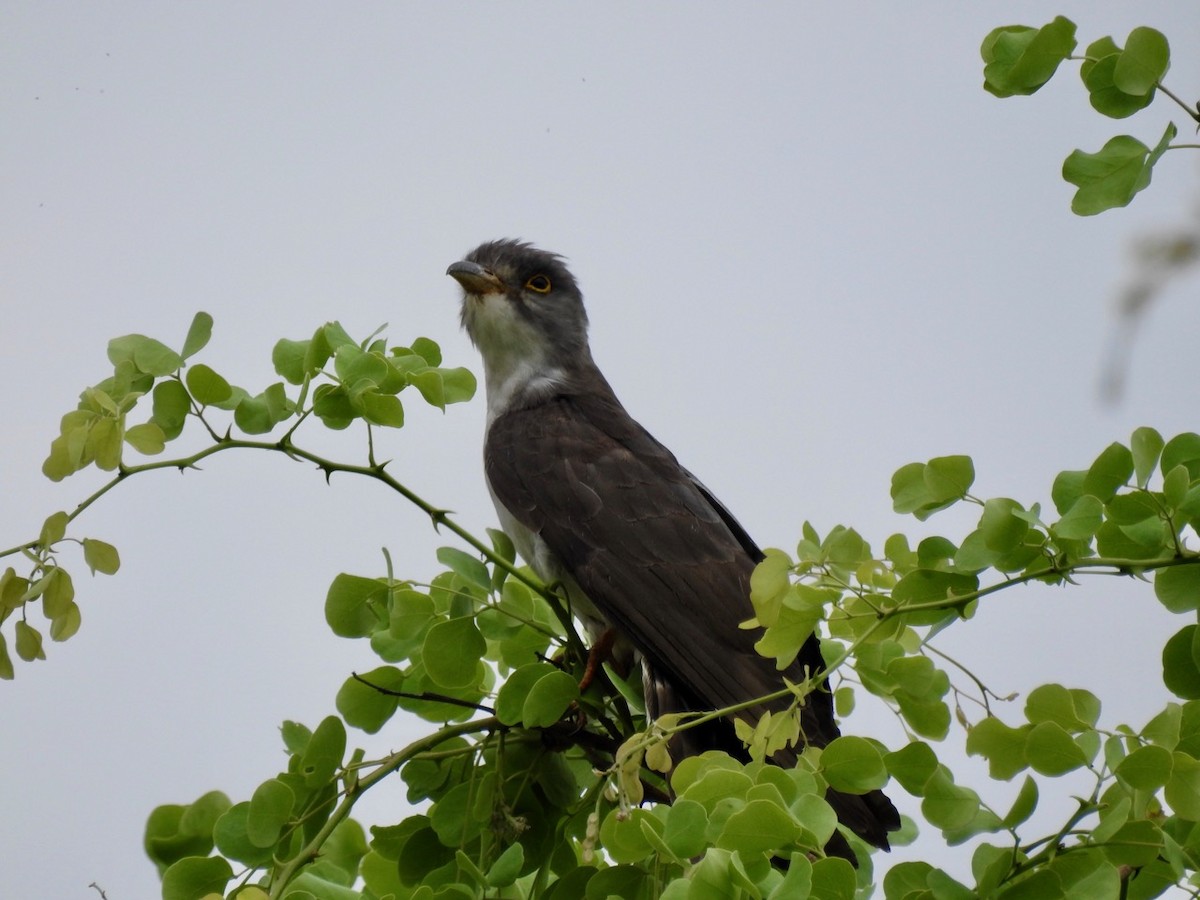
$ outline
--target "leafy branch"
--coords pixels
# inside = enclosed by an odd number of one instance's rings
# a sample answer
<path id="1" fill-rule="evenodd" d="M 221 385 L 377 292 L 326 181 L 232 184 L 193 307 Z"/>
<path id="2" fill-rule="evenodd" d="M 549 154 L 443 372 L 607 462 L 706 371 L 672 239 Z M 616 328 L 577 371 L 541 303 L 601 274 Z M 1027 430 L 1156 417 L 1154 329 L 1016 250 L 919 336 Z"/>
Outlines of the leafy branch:
<path id="1" fill-rule="evenodd" d="M 984 65 L 984 88 L 999 98 L 1033 94 L 1049 81 L 1064 60 L 1080 60 L 1080 75 L 1094 110 L 1110 118 L 1125 118 L 1148 106 L 1159 91 L 1175 103 L 1195 122 L 1200 124 L 1200 104 L 1189 105 L 1161 82 L 1171 64 L 1167 37 L 1149 26 L 1134 28 L 1122 49 L 1108 35 L 1090 43 L 1083 56 L 1074 56 L 1076 25 L 1061 15 L 1039 29 L 1021 25 L 996 27 L 984 39 L 980 48 Z M 1200 145 L 1173 143 L 1179 131 L 1174 123 L 1169 123 L 1153 149 L 1130 135 L 1115 136 L 1094 154 L 1075 149 L 1066 159 L 1062 170 L 1063 178 L 1077 188 L 1070 207 L 1078 215 L 1092 215 L 1128 204 L 1136 194 L 1150 184 L 1153 167 L 1168 149 L 1197 149 Z"/>

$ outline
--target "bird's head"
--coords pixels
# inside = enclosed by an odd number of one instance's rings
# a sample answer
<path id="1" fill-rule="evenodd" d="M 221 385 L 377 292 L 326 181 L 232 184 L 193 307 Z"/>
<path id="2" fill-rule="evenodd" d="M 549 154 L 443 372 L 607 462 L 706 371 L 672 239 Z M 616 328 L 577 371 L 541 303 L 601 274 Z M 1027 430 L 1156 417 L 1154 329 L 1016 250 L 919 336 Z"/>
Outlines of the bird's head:
<path id="1" fill-rule="evenodd" d="M 446 272 L 459 282 L 464 292 L 461 314 L 462 324 L 483 357 L 488 376 L 518 368 L 535 373 L 570 369 L 574 364 L 590 357 L 587 342 L 587 317 L 579 287 L 561 257 L 516 240 L 496 240 L 479 245 L 462 260 L 451 264 Z"/>

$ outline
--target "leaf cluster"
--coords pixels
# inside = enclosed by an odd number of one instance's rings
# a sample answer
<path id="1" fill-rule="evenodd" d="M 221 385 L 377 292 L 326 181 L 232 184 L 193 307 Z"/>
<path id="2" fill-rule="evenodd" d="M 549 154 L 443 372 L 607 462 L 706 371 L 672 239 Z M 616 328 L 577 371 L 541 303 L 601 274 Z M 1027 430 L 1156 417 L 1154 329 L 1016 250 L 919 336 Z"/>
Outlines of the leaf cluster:
<path id="1" fill-rule="evenodd" d="M 154 338 L 135 333 L 112 339 L 107 347 L 113 374 L 82 392 L 77 407 L 64 415 L 41 471 L 55 482 L 93 465 L 116 476 L 71 512 L 56 512 L 47 518 L 37 539 L 1 552 L 0 556 L 23 556 L 29 565 L 24 575 L 11 566 L 0 573 L 0 626 L 14 616 L 13 638 L 17 656 L 26 661 L 45 658 L 42 630 L 28 616 L 39 602 L 52 640 L 63 641 L 74 635 L 82 623 L 73 582 L 58 553 L 66 544 L 77 543 L 91 573 L 114 574 L 121 565 L 117 548 L 99 539 L 67 537 L 68 527 L 83 511 L 127 476 L 160 468 L 187 468 L 214 452 L 238 448 L 278 450 L 322 465 L 322 460 L 295 447 L 292 437 L 300 424 L 313 415 L 329 428 L 342 429 L 359 420 L 370 427 L 402 427 L 404 412 L 399 393 L 413 386 L 425 402 L 440 409 L 472 398 L 477 381 L 467 368 L 442 368 L 441 352 L 435 341 L 420 337 L 409 346 L 389 346 L 378 334 L 356 343 L 337 321 L 320 326 L 307 341 L 279 340 L 271 357 L 280 380 L 255 393 L 233 384 L 207 364 L 188 361 L 210 342 L 213 321 L 203 311 L 195 316 L 178 351 Z M 129 463 L 129 452 L 155 457 L 181 436 L 189 423 L 202 428 L 213 444 L 194 456 L 157 463 Z M 6 636 L 0 631 L 0 678 L 14 678 L 14 667 Z M 233 437 L 234 430 L 249 436 L 265 435 L 287 422 L 291 427 L 275 443 L 253 442 Z M 137 422 L 134 415 L 149 404 L 149 415 Z M 225 416 L 223 435 L 216 414 Z"/>
<path id="2" fill-rule="evenodd" d="M 1123 48 L 1107 35 L 1090 43 L 1081 58 L 1072 56 L 1076 48 L 1076 24 L 1061 16 L 1039 28 L 1021 25 L 1003 26 L 992 30 L 982 41 L 981 54 L 984 64 L 984 89 L 1000 98 L 1031 95 L 1044 86 L 1066 59 L 1081 59 L 1079 74 L 1094 110 L 1110 118 L 1125 118 L 1150 105 L 1157 92 L 1163 92 L 1180 105 L 1191 119 L 1200 123 L 1200 105 L 1187 106 L 1161 84 L 1171 63 L 1168 39 L 1155 29 L 1143 26 L 1132 29 Z M 1153 148 L 1129 135 L 1114 136 L 1095 154 L 1076 149 L 1066 158 L 1062 170 L 1063 178 L 1077 188 L 1071 206 L 1078 215 L 1091 215 L 1128 204 L 1135 195 L 1150 184 L 1153 168 L 1177 136 L 1178 128 L 1170 122 Z"/>

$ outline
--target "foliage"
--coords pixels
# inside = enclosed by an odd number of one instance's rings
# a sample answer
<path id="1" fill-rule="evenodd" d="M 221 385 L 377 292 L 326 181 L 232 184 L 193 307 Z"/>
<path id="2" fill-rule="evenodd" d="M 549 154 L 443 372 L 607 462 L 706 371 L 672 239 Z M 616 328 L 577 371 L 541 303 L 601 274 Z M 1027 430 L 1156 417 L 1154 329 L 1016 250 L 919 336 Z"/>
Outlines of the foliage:
<path id="1" fill-rule="evenodd" d="M 984 66 L 984 89 L 1000 98 L 1031 95 L 1046 84 L 1066 59 L 1081 59 L 1079 73 L 1094 110 L 1111 118 L 1125 118 L 1148 106 L 1160 91 L 1180 106 L 1191 119 L 1200 123 L 1200 104 L 1190 107 L 1161 83 L 1171 64 L 1168 39 L 1155 29 L 1143 26 L 1133 29 L 1122 48 L 1108 35 L 1089 43 L 1082 57 L 1072 56 L 1076 47 L 1075 24 L 1061 15 L 1040 28 L 1018 25 L 997 27 L 985 37 L 980 50 Z M 1150 184 L 1153 167 L 1168 149 L 1196 145 L 1172 144 L 1179 131 L 1172 121 L 1152 147 L 1129 135 L 1114 136 L 1095 154 L 1075 149 L 1063 163 L 1062 177 L 1077 188 L 1070 208 L 1079 215 L 1092 215 L 1128 204 L 1138 192 Z"/>
<path id="2" fill-rule="evenodd" d="M 1200 886 L 1200 554 L 1186 546 L 1200 528 L 1200 434 L 1165 437 L 1147 427 L 1104 449 L 1087 468 L 1060 472 L 1043 501 L 977 497 L 972 459 L 950 455 L 900 467 L 890 486 L 894 510 L 924 522 L 949 507 L 974 506 L 979 520 L 962 539 L 891 535 L 878 553 L 852 528 L 836 526 L 823 535 L 806 523 L 795 551 L 771 550 L 753 575 L 751 596 L 761 652 L 786 666 L 814 630 L 822 639 L 827 671 L 779 689 L 791 708 L 737 727 L 750 761 L 718 753 L 673 760 L 671 737 L 730 711 L 645 720 L 638 683 L 609 668 L 581 689 L 587 654 L 556 592 L 517 566 L 511 541 L 495 530 L 483 541 L 406 487 L 373 457 L 373 429 L 405 424 L 400 394 L 409 387 L 439 409 L 473 396 L 476 381 L 465 369 L 442 367 L 439 347 L 425 337 L 390 349 L 378 334 L 356 343 L 336 322 L 319 327 L 309 340 L 277 342 L 271 357 L 280 380 L 253 395 L 194 358 L 208 342 L 213 321 L 201 312 L 178 350 L 142 334 L 117 338 L 108 345 L 113 374 L 84 392 L 53 441 L 42 471 L 56 481 L 92 465 L 114 476 L 73 511 L 49 515 L 36 538 L 0 554 L 25 560 L 0 575 L 0 616 L 22 661 L 45 658 L 42 615 L 52 641 L 72 637 L 82 619 L 61 553 L 75 543 L 92 572 L 116 573 L 118 550 L 99 539 L 67 536 L 81 513 L 132 476 L 162 468 L 190 469 L 207 456 L 226 451 L 261 451 L 372 479 L 401 496 L 471 549 L 444 546 L 436 556 L 442 570 L 426 581 L 374 574 L 338 574 L 326 592 L 324 613 L 334 635 L 367 641 L 381 665 L 345 679 L 332 714 L 313 726 L 285 721 L 280 731 L 289 762 L 237 803 L 219 791 L 153 810 L 146 825 L 145 850 L 161 871 L 163 898 L 413 898 L 822 898 L 866 896 L 877 886 L 871 849 L 851 837 L 860 867 L 822 851 L 838 823 L 824 792 L 904 791 L 919 802 L 921 822 L 954 847 L 972 841 L 968 885 L 927 862 L 900 862 L 878 881 L 886 898 L 1151 898 L 1175 885 Z M 1070 587 L 1092 573 L 1151 581 L 1157 602 L 1186 621 L 1161 651 L 1162 680 L 1177 699 L 1132 725 L 1105 721 L 1101 699 L 1089 690 L 1051 683 L 1034 688 L 1014 722 L 994 714 L 994 693 L 935 645 L 943 630 L 966 623 L 997 594 L 1034 582 Z M 1092 44 L 1082 69 L 1097 108 L 1109 115 L 1149 103 L 1166 69 L 1166 41 L 1138 28 L 1122 50 L 1106 38 Z M 1001 97 L 1036 92 L 1074 48 L 1074 25 L 1061 18 L 1042 29 L 998 28 L 984 42 L 987 88 Z M 801 743 L 797 710 L 828 676 L 843 718 L 867 695 L 893 711 L 908 740 L 895 748 L 853 734 L 802 752 L 794 769 L 762 762 L 777 749 Z M 1120 205 L 1148 182 L 1156 151 L 1135 151 L 1128 138 L 1071 170 L 1102 174 L 1079 185 L 1083 213 Z M 968 752 L 985 760 L 992 780 L 1020 783 L 1008 808 L 992 808 L 940 759 L 934 745 L 950 740 L 957 720 Z M 326 460 L 296 443 L 299 428 L 313 418 L 334 429 L 365 427 L 367 463 Z M 365 791 L 398 777 L 422 812 L 365 830 L 350 814 Z M 427 735 L 380 760 L 366 760 L 351 735 L 378 732 L 400 711 L 431 723 Z M 1032 814 L 1067 775 L 1087 786 L 1057 828 L 1031 832 Z M 207 439 L 203 449 L 171 459 L 129 463 L 128 454 L 160 455 L 189 428 Z M 6 635 L 0 632 L 0 677 L 15 675 Z M 907 817 L 895 843 L 912 842 L 919 824 Z"/>

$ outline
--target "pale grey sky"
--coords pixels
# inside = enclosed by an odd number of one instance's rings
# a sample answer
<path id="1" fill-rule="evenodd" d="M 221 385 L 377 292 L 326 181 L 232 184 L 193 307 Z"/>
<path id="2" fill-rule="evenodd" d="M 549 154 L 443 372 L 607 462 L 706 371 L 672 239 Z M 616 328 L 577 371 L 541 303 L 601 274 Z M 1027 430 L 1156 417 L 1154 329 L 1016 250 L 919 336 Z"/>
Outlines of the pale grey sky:
<path id="1" fill-rule="evenodd" d="M 47 513 L 71 507 L 102 482 L 91 472 L 54 486 L 39 475 L 49 441 L 81 388 L 105 377 L 107 339 L 136 330 L 178 344 L 197 309 L 216 317 L 214 339 L 201 360 L 255 390 L 271 381 L 270 346 L 336 317 L 361 337 L 385 321 L 396 344 L 426 334 L 442 343 L 449 365 L 478 365 L 457 324 L 457 289 L 444 268 L 483 239 L 517 235 L 568 256 L 589 300 L 594 354 L 630 410 L 715 490 L 763 545 L 794 546 L 802 521 L 853 524 L 878 548 L 891 531 L 966 533 L 965 518 L 918 524 L 890 513 L 889 476 L 900 464 L 952 452 L 976 457 L 978 493 L 1044 501 L 1057 470 L 1084 467 L 1108 443 L 1147 423 L 1167 434 L 1195 429 L 1195 281 L 1169 292 L 1142 328 L 1124 406 L 1102 407 L 1096 390 L 1115 292 L 1128 273 L 1126 249 L 1133 237 L 1186 220 L 1196 199 L 1196 157 L 1169 153 L 1131 208 L 1084 221 L 1070 214 L 1061 158 L 1127 131 L 1152 144 L 1179 111 L 1161 100 L 1123 123 L 1093 114 L 1072 69 L 1035 98 L 998 101 L 981 90 L 980 40 L 995 25 L 1072 16 L 1085 43 L 1147 23 L 1165 31 L 1177 51 L 1168 83 L 1190 98 L 1200 84 L 1195 6 L 1171 0 L 1014 3 L 618 4 L 12 3 L 4 11 L 0 87 L 0 308 L 4 313 L 0 546 L 30 539 Z M 157 896 L 157 876 L 140 849 L 148 811 L 219 788 L 240 799 L 286 762 L 275 726 L 285 718 L 318 722 L 349 671 L 374 665 L 368 647 L 332 637 L 322 619 L 323 594 L 336 573 L 380 574 L 386 544 L 402 577 L 429 577 L 439 539 L 417 512 L 372 484 L 336 479 L 267 456 L 222 457 L 185 476 L 163 472 L 128 482 L 82 517 L 76 533 L 115 542 L 124 562 L 117 577 L 92 579 L 75 566 L 83 629 L 0 689 L 0 897 L 89 898 L 94 880 L 115 900 Z M 1182 625 L 1157 607 L 1148 585 L 1110 584 L 999 596 L 946 642 L 1001 694 L 1053 680 L 1101 688 L 1110 726 L 1166 698 L 1158 677 L 1160 640 Z M 409 405 L 409 425 L 381 440 L 398 478 L 478 532 L 495 523 L 478 464 L 483 411 L 480 401 L 439 414 Z M 968 857 L 931 834 L 889 860 L 934 855 L 961 873 Z M 366 824 L 399 818 L 404 791 L 392 784 L 362 808 Z M 381 735 L 356 741 L 373 752 L 400 745 L 425 725 L 398 717 Z M 846 727 L 897 741 L 892 723 L 868 709 Z M 311 444 L 359 460 L 356 435 L 318 435 Z"/>

